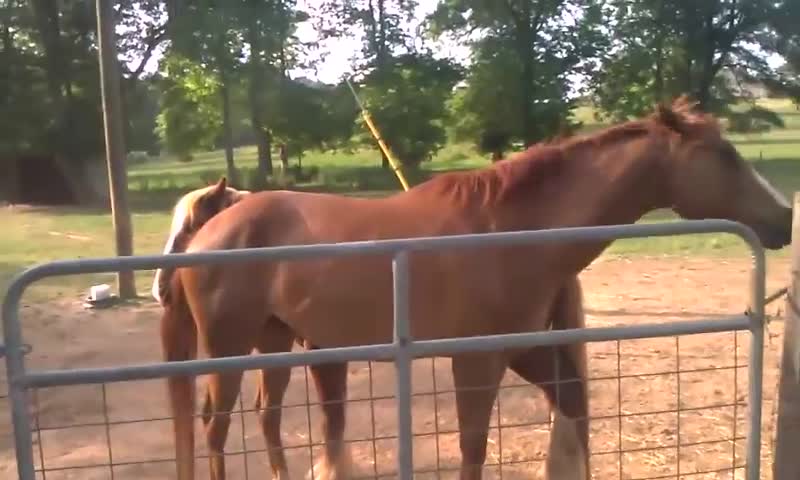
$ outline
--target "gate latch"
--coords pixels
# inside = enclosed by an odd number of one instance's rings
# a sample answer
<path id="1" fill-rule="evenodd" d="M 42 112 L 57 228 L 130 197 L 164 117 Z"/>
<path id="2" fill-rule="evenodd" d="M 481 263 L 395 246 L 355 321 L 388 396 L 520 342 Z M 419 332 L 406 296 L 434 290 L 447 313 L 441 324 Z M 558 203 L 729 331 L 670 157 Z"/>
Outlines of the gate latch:
<path id="1" fill-rule="evenodd" d="M 27 344 L 23 344 L 22 349 L 22 351 L 23 355 L 27 355 L 31 353 L 32 349 L 31 345 Z M 5 357 L 7 350 L 6 345 L 2 344 L 0 344 L 0 358 L 1 358 Z"/>

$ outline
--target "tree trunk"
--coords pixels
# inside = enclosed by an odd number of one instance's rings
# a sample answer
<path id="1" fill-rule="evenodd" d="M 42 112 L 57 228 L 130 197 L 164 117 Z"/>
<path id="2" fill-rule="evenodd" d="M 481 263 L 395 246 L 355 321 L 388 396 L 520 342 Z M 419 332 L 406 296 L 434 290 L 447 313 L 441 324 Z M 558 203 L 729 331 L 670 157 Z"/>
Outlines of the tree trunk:
<path id="1" fill-rule="evenodd" d="M 63 46 L 59 6 L 57 2 L 45 0 L 34 0 L 32 4 L 36 25 L 40 35 L 44 51 L 45 63 L 45 74 L 48 92 L 51 101 L 50 112 L 55 121 L 52 137 L 45 148 L 49 148 L 50 152 L 58 161 L 56 162 L 69 180 L 69 185 L 73 198 L 83 201 L 87 199 L 88 188 L 85 173 L 86 159 L 76 155 L 72 145 L 72 130 L 79 127 L 70 117 L 70 104 L 72 93 L 70 82 L 70 61 Z"/>
<path id="2" fill-rule="evenodd" d="M 264 89 L 261 49 L 261 42 L 258 21 L 255 15 L 248 28 L 248 42 L 251 48 L 249 61 L 250 79 L 249 99 L 251 107 L 251 121 L 257 144 L 257 178 L 254 188 L 259 189 L 265 188 L 267 177 L 272 174 L 271 143 L 271 135 L 264 123 L 261 95 Z"/>
<path id="3" fill-rule="evenodd" d="M 533 27 L 531 24 L 531 2 L 525 1 L 523 4 L 523 10 L 522 17 L 519 22 L 519 28 L 517 42 L 517 48 L 522 66 L 522 72 L 520 80 L 521 96 L 521 114 L 522 138 L 526 148 L 536 142 L 536 133 L 534 128 L 533 109 L 533 86 L 534 72 L 533 39 Z"/>
<path id="4" fill-rule="evenodd" d="M 694 28 L 692 24 L 693 18 L 693 14 L 686 8 L 684 12 L 685 27 L 684 50 L 685 57 L 684 62 L 684 76 L 685 74 L 684 83 L 685 93 L 690 94 L 693 90 L 693 53 L 697 47 L 695 43 Z"/>
<path id="5" fill-rule="evenodd" d="M 705 36 L 703 44 L 704 52 L 702 61 L 699 81 L 697 87 L 697 99 L 700 109 L 704 111 L 708 110 L 710 101 L 711 89 L 716 72 L 714 70 L 714 56 L 716 49 L 716 36 L 713 23 L 713 11 L 710 10 L 705 17 L 703 25 Z"/>
<path id="6" fill-rule="evenodd" d="M 256 104 L 259 100 L 257 95 L 253 96 L 251 92 L 251 100 L 252 104 L 251 111 L 251 119 L 256 140 L 257 148 L 257 168 L 258 178 L 253 188 L 260 189 L 266 188 L 267 182 L 267 178 L 272 174 L 271 143 L 271 136 L 268 130 L 266 129 L 261 120 L 261 108 Z"/>
<path id="7" fill-rule="evenodd" d="M 656 103 L 664 102 L 664 75 L 663 71 L 664 59 L 664 54 L 663 50 L 666 34 L 664 25 L 665 9 L 665 0 L 659 1 L 659 7 L 654 27 L 657 34 L 655 41 L 655 63 L 654 96 Z"/>
<path id="8" fill-rule="evenodd" d="M 230 94 L 227 75 L 222 68 L 221 73 L 221 84 L 220 91 L 222 107 L 223 133 L 223 137 L 228 184 L 236 188 L 240 188 L 238 174 L 235 164 L 234 155 L 233 137 L 231 120 Z"/>
<path id="9" fill-rule="evenodd" d="M 379 72 L 379 78 L 382 77 L 386 69 L 388 53 L 386 29 L 385 10 L 385 0 L 377 0 L 378 19 L 377 23 L 378 29 L 376 37 L 376 58 L 377 68 Z M 384 170 L 390 170 L 391 166 L 388 158 L 385 153 L 381 149 L 381 165 Z"/>
<path id="10" fill-rule="evenodd" d="M 5 173 L 0 180 L 0 199 L 4 198 L 10 204 L 20 203 L 20 184 L 18 163 L 21 159 L 11 156 L 7 158 L 0 159 L 0 162 L 4 162 L 7 164 L 4 167 Z"/>
<path id="11" fill-rule="evenodd" d="M 66 73 L 61 69 L 65 61 L 61 47 L 61 41 L 58 3 L 48 0 L 33 0 L 33 6 L 34 14 L 38 29 L 41 36 L 45 59 L 48 87 L 51 99 L 59 109 L 63 106 L 64 89 L 62 88 Z"/>
<path id="12" fill-rule="evenodd" d="M 182 37 L 180 21 L 183 8 L 183 0 L 170 0 L 166 2 L 167 18 L 166 28 L 167 36 L 171 42 L 170 48 L 174 51 L 181 52 L 185 50 L 184 46 L 185 44 Z"/>
<path id="13" fill-rule="evenodd" d="M 117 57 L 113 13 L 113 7 L 110 0 L 96 0 L 98 43 L 98 53 L 100 61 L 101 91 L 103 107 L 105 138 L 112 216 L 116 239 L 117 256 L 131 256 L 133 252 L 133 233 L 127 197 L 127 181 L 125 159 L 125 147 L 123 143 L 123 121 L 120 115 L 120 72 Z M 118 276 L 119 297 L 124 298 L 134 298 L 136 293 L 133 271 L 119 271 Z"/>
<path id="14" fill-rule="evenodd" d="M 286 143 L 281 143 L 279 147 L 280 156 L 280 161 L 282 165 L 284 172 L 288 171 L 289 167 L 289 161 L 288 148 Z"/>

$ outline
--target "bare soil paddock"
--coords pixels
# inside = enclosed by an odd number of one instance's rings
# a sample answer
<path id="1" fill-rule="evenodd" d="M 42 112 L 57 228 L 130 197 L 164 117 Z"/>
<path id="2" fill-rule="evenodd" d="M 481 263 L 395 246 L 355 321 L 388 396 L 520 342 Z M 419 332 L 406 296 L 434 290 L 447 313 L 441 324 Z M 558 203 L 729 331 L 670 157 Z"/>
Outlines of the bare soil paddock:
<path id="1" fill-rule="evenodd" d="M 591 427 L 592 469 L 595 479 L 664 477 L 733 478 L 730 472 L 691 475 L 730 467 L 734 454 L 739 465 L 744 462 L 744 440 L 731 441 L 732 437 L 746 437 L 748 333 L 728 334 L 590 344 L 591 396 Z M 38 421 L 43 431 L 35 435 L 34 452 L 37 459 L 43 458 L 47 479 L 112 479 L 109 467 L 80 469 L 68 467 L 109 464 L 109 441 L 115 480 L 174 478 L 173 448 L 163 380 L 106 385 L 107 411 L 103 407 L 103 386 L 82 386 L 38 391 Z M 589 326 L 597 326 L 683 320 L 743 312 L 747 305 L 749 260 L 654 258 L 601 258 L 583 275 Z M 153 305 L 103 311 L 86 311 L 77 299 L 25 305 L 23 318 L 26 341 L 35 347 L 27 364 L 32 368 L 61 368 L 118 365 L 159 360 L 158 309 Z M 509 372 L 493 415 L 485 477 L 542 478 L 549 432 L 548 409 L 541 393 Z M 373 363 L 371 370 L 366 363 L 351 363 L 347 434 L 359 474 L 394 476 L 396 422 L 393 366 Z M 414 396 L 415 468 L 424 471 L 454 469 L 459 459 L 454 398 L 448 360 L 423 360 L 414 362 Z M 320 417 L 313 388 L 307 394 L 304 369 L 296 368 L 287 398 L 283 432 L 291 467 L 293 478 L 303 478 L 310 467 L 310 452 L 318 459 L 319 448 L 307 445 L 320 442 Z M 267 478 L 268 466 L 256 414 L 234 415 L 227 447 L 229 478 Z M 765 356 L 762 478 L 769 478 L 772 418 L 782 324 L 769 324 L 769 342 Z M 9 422 L 7 398 L 0 399 L 0 479 L 16 477 L 12 431 Z M 768 291 L 781 286 L 788 276 L 787 260 L 770 261 Z M 242 403 L 246 411 L 253 408 L 254 373 L 247 372 Z M 198 454 L 205 454 L 205 442 L 198 422 Z M 199 478 L 207 478 L 206 460 L 198 460 Z M 780 301 L 767 310 L 773 314 L 784 305 Z M 436 478 L 434 473 L 419 473 L 419 478 Z M 441 475 L 446 478 L 455 477 L 452 470 Z M 58 428 L 80 423 L 90 426 Z M 243 462 L 242 450 L 251 451 Z M 112 426 L 104 426 L 106 414 Z"/>

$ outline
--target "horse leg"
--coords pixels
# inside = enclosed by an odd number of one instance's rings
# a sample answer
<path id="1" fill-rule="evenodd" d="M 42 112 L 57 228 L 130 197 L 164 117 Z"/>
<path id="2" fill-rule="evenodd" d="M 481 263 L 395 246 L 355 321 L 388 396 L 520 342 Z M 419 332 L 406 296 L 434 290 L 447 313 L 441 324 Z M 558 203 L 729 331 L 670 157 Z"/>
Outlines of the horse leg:
<path id="1" fill-rule="evenodd" d="M 325 440 L 323 457 L 308 474 L 314 479 L 327 480 L 341 480 L 349 477 L 351 464 L 350 452 L 343 440 L 345 428 L 345 414 L 347 390 L 347 370 L 348 364 L 344 362 L 315 365 L 310 367 L 311 372 L 318 395 L 323 413 L 323 433 Z"/>
<path id="2" fill-rule="evenodd" d="M 506 369 L 506 362 L 500 354 L 466 354 L 452 357 L 452 369 L 456 394 L 456 405 L 460 433 L 459 441 L 462 458 L 460 472 L 460 480 L 480 479 L 486 456 L 486 449 L 491 411 L 497 396 L 498 388 Z"/>
<path id="3" fill-rule="evenodd" d="M 206 393 L 202 410 L 202 415 L 209 453 L 209 463 L 211 480 L 226 480 L 224 450 L 230 425 L 230 414 L 238 397 L 243 375 L 242 371 L 235 372 L 213 373 L 208 375 Z M 224 331 L 218 329 L 206 331 L 202 338 L 209 358 L 217 358 L 249 354 L 252 348 L 251 337 L 244 335 L 235 337 Z M 225 318 L 225 316 L 218 316 L 214 318 Z"/>
<path id="4" fill-rule="evenodd" d="M 214 373 L 209 375 L 207 393 L 203 413 L 209 452 L 209 463 L 212 480 L 225 480 L 226 476 L 225 471 L 224 449 L 230 425 L 230 413 L 238 396 L 242 378 L 243 372 L 234 372 L 232 373 Z"/>
<path id="5" fill-rule="evenodd" d="M 580 374 L 566 347 L 558 347 L 536 347 L 515 356 L 509 365 L 512 370 L 530 383 L 540 386 L 548 398 L 555 411 L 555 415 L 547 463 L 548 478 L 584 480 L 589 478 L 588 411 L 585 377 Z"/>
<path id="6" fill-rule="evenodd" d="M 537 347 L 524 351 L 512 358 L 509 367 L 528 382 L 539 386 L 545 393 L 554 409 L 554 418 L 546 467 L 548 478 L 584 480 L 590 478 L 588 434 L 588 397 L 586 381 L 586 348 L 584 342 L 554 347 Z M 551 314 L 553 330 L 585 327 L 580 286 L 577 279 L 566 286 L 558 296 Z"/>
<path id="7" fill-rule="evenodd" d="M 260 420 L 262 431 L 266 444 L 272 472 L 273 479 L 283 480 L 289 478 L 287 462 L 283 449 L 280 429 L 282 412 L 281 405 L 290 380 L 291 368 L 261 369 L 258 396 L 256 400 L 256 409 L 260 411 Z M 270 319 L 257 348 L 260 353 L 286 352 L 291 350 L 294 337 L 293 332 L 287 326 L 276 319 Z"/>

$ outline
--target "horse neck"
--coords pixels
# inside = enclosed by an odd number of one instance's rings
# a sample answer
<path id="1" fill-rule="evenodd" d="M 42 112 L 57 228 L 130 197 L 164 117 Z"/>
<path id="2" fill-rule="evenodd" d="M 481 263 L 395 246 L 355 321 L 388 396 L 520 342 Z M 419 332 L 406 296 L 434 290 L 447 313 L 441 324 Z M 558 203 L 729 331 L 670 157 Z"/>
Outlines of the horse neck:
<path id="1" fill-rule="evenodd" d="M 588 152 L 589 160 L 594 161 L 584 181 L 585 185 L 582 192 L 567 192 L 567 195 L 582 195 L 585 208 L 576 210 L 576 217 L 573 221 L 578 225 L 601 225 L 634 223 L 650 212 L 670 205 L 668 194 L 669 190 L 667 183 L 669 177 L 664 169 L 666 146 L 659 138 L 645 137 L 633 140 L 618 142 L 599 154 Z"/>
<path id="2" fill-rule="evenodd" d="M 508 210 L 498 212 L 497 217 L 505 220 L 502 230 L 524 230 L 634 223 L 650 211 L 669 206 L 665 181 L 667 176 L 663 171 L 665 146 L 659 137 L 641 135 L 611 141 L 602 145 L 586 143 L 568 144 L 564 146 L 564 163 L 554 175 L 527 194 L 528 198 L 500 207 Z M 605 249 L 610 242 L 603 243 L 563 246 L 571 250 L 565 253 L 576 262 L 575 269 L 583 268 Z"/>

